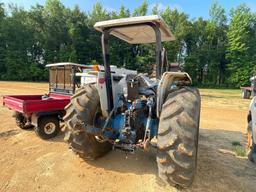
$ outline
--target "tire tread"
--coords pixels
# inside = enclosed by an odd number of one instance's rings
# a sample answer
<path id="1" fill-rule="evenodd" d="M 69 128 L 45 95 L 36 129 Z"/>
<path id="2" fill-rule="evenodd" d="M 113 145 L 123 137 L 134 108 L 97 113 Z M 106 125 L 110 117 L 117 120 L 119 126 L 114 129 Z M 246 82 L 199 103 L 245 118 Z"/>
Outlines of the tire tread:
<path id="1" fill-rule="evenodd" d="M 184 87 L 176 91 L 169 93 L 163 105 L 159 123 L 157 145 L 158 147 L 157 160 L 159 175 L 165 182 L 173 186 L 177 186 L 185 188 L 191 186 L 196 170 L 197 153 L 198 143 L 199 125 L 200 117 L 200 107 L 201 101 L 199 92 L 196 88 L 190 87 Z"/>

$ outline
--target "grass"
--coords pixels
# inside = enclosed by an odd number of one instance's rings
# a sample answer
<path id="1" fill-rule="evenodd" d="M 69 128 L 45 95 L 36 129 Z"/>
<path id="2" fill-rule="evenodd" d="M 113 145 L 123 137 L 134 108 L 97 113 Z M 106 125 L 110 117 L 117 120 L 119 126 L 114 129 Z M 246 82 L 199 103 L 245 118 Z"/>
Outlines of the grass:
<path id="1" fill-rule="evenodd" d="M 247 110 L 249 105 L 250 101 L 249 99 L 242 99 L 241 96 L 241 90 L 239 89 L 207 89 L 203 88 L 198 90 L 200 90 L 200 92 L 202 100 L 202 106 L 208 107 L 219 108 L 224 108 L 241 110 Z"/>
<path id="2" fill-rule="evenodd" d="M 233 147 L 234 145 L 234 152 L 237 156 L 244 157 L 246 156 L 246 151 L 242 145 L 239 141 L 233 141 L 232 144 Z"/>
<path id="3" fill-rule="evenodd" d="M 241 93 L 241 90 L 239 89 L 218 89 L 212 88 L 214 89 L 208 88 L 198 88 L 202 91 L 211 92 L 222 93 L 227 94 L 231 94 L 229 93 L 234 94 Z"/>
<path id="4" fill-rule="evenodd" d="M 236 146 L 234 150 L 234 151 L 237 156 L 244 157 L 246 156 L 246 151 L 243 146 Z"/>

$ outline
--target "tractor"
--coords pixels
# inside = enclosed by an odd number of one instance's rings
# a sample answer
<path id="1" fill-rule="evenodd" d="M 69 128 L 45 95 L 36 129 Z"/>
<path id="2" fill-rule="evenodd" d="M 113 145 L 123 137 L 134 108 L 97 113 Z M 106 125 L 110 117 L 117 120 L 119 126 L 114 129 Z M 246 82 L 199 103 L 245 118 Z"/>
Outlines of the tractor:
<path id="1" fill-rule="evenodd" d="M 141 149 L 147 151 L 153 148 L 157 148 L 156 157 L 159 175 L 164 182 L 173 186 L 186 187 L 191 186 L 196 171 L 200 114 L 200 109 L 201 101 L 199 91 L 195 88 L 191 86 L 192 81 L 189 75 L 184 72 L 171 72 L 168 64 L 165 50 L 162 46 L 162 42 L 175 40 L 176 39 L 160 16 L 154 15 L 117 19 L 97 22 L 94 26 L 95 29 L 102 33 L 101 40 L 104 65 L 104 69 L 94 74 L 98 77 L 96 83 L 88 84 L 77 90 L 75 94 L 71 97 L 71 102 L 65 107 L 66 113 L 64 117 L 65 125 L 64 129 L 65 133 L 65 141 L 67 141 L 71 149 L 82 158 L 86 160 L 93 160 L 104 155 L 113 149 L 118 149 L 123 151 L 133 153 L 137 149 Z M 110 34 L 130 44 L 144 44 L 155 43 L 156 55 L 155 79 L 143 74 L 127 74 L 121 76 L 111 70 L 110 65 L 110 59 L 108 43 Z"/>

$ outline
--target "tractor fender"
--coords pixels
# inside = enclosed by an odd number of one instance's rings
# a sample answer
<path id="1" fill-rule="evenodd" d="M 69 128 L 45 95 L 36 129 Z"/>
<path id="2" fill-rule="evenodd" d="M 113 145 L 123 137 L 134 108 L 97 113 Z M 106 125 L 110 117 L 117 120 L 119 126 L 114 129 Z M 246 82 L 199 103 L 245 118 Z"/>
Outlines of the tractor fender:
<path id="1" fill-rule="evenodd" d="M 253 140 L 254 144 L 256 144 L 256 97 L 252 97 L 254 98 L 252 99 L 249 107 L 249 112 L 251 115 L 252 126 L 252 130 Z"/>
<path id="2" fill-rule="evenodd" d="M 174 82 L 179 82 L 183 83 L 187 85 L 191 85 L 192 84 L 192 80 L 188 73 L 182 72 L 165 72 L 162 76 L 162 77 L 159 83 L 157 91 L 157 116 L 160 117 L 162 106 L 169 91 Z"/>

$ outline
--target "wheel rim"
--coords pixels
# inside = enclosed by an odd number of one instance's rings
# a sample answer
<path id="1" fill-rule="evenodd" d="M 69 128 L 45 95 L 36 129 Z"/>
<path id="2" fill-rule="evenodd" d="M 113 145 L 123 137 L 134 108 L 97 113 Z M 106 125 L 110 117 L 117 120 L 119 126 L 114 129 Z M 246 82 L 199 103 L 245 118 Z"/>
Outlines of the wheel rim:
<path id="1" fill-rule="evenodd" d="M 51 122 L 47 123 L 44 127 L 44 132 L 49 135 L 50 134 L 54 133 L 54 132 L 56 129 L 56 125 L 54 123 Z"/>

